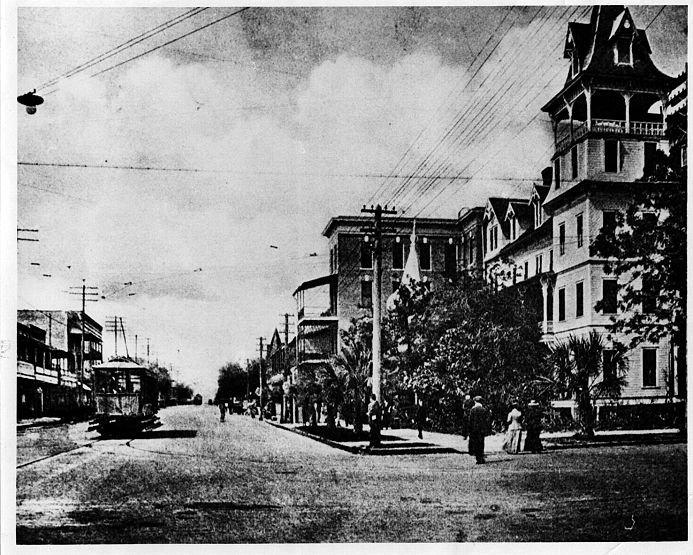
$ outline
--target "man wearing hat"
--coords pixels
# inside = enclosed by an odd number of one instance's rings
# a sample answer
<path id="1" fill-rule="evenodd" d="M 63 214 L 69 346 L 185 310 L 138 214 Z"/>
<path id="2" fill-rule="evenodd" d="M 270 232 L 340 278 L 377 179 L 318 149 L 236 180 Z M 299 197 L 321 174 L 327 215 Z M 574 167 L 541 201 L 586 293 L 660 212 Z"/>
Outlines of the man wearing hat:
<path id="1" fill-rule="evenodd" d="M 477 464 L 484 464 L 484 446 L 485 436 L 490 435 L 490 414 L 488 410 L 482 406 L 482 399 L 479 395 L 474 398 L 474 406 L 471 408 L 469 416 L 469 425 L 468 429 L 469 435 L 469 454 L 475 456 Z"/>

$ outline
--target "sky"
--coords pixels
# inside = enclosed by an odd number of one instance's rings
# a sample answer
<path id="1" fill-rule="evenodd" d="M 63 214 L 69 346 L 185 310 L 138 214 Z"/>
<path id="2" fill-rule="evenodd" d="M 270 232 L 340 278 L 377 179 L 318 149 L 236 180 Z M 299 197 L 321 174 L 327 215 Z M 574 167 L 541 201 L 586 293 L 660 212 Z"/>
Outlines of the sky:
<path id="1" fill-rule="evenodd" d="M 329 272 L 326 239 L 320 234 L 331 216 L 359 213 L 362 204 L 394 204 L 406 216 L 455 217 L 462 207 L 482 205 L 489 195 L 525 196 L 551 158 L 551 124 L 539 108 L 560 90 L 569 69 L 562 55 L 568 20 L 589 21 L 588 6 L 519 7 L 253 8 L 211 7 L 71 75 L 73 69 L 186 12 L 190 8 L 147 8 L 20 7 L 17 13 L 17 95 L 35 89 L 46 99 L 35 115 L 17 112 L 17 228 L 38 229 L 39 241 L 17 243 L 17 308 L 80 310 L 81 299 L 68 291 L 82 284 L 98 288 L 98 302 L 88 303 L 87 313 L 102 323 L 114 314 L 123 317 L 130 355 L 138 335 L 138 356 L 145 356 L 148 337 L 151 357 L 172 366 L 174 376 L 208 397 L 214 394 L 219 366 L 257 356 L 258 337 L 270 338 L 285 312 L 296 313 L 292 292 L 303 281 Z M 680 74 L 686 61 L 687 13 L 685 6 L 630 6 L 636 25 L 647 30 L 656 65 L 670 76 Z M 113 355 L 113 336 L 104 332 L 104 355 Z"/>

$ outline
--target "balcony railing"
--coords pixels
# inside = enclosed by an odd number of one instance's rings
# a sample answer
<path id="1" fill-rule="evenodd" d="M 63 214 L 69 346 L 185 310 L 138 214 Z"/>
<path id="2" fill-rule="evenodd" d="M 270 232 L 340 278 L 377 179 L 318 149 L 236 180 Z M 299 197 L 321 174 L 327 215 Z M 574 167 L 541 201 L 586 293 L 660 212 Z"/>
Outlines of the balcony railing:
<path id="1" fill-rule="evenodd" d="M 626 120 L 593 119 L 591 123 L 591 129 L 588 129 L 586 122 L 582 122 L 573 128 L 572 137 L 569 131 L 564 133 L 558 140 L 556 146 L 558 151 L 561 151 L 568 147 L 571 143 L 581 138 L 589 131 L 607 134 L 621 135 L 626 134 L 650 137 L 665 137 L 665 125 L 661 122 L 648 122 L 632 121 L 627 125 Z"/>

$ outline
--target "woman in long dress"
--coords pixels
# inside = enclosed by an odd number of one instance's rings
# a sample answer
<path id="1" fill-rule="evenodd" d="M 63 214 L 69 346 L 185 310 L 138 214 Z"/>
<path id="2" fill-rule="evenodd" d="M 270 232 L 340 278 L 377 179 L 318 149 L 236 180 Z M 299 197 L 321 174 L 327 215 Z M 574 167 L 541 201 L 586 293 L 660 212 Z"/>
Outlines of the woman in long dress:
<path id="1" fill-rule="evenodd" d="M 516 403 L 513 403 L 512 408 L 507 418 L 508 426 L 503 446 L 503 449 L 510 454 L 516 454 L 520 452 L 521 439 L 522 433 L 522 427 L 520 421 L 522 414 L 518 409 Z"/>

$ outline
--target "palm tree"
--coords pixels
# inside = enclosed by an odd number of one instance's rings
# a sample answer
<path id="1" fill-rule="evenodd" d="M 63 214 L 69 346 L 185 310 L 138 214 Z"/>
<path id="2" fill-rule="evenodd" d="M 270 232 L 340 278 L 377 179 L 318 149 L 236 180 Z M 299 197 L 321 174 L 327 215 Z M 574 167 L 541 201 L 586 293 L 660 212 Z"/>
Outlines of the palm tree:
<path id="1" fill-rule="evenodd" d="M 580 435 L 594 437 L 594 416 L 593 399 L 607 397 L 614 399 L 619 397 L 623 388 L 626 384 L 627 361 L 622 346 L 608 351 L 608 364 L 611 371 L 604 372 L 605 353 L 602 336 L 593 330 L 585 337 L 569 336 L 566 340 L 551 347 L 551 357 L 555 371 L 555 383 L 560 390 L 575 397 Z"/>
<path id="2" fill-rule="evenodd" d="M 355 332 L 355 328 L 353 325 L 350 330 L 342 334 L 342 345 L 340 354 L 333 358 L 333 372 L 334 380 L 342 384 L 344 399 L 350 401 L 353 409 L 353 420 L 354 430 L 357 434 L 361 432 L 363 423 L 361 417 L 364 405 L 364 397 L 371 372 L 371 350 L 366 341 Z"/>

